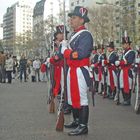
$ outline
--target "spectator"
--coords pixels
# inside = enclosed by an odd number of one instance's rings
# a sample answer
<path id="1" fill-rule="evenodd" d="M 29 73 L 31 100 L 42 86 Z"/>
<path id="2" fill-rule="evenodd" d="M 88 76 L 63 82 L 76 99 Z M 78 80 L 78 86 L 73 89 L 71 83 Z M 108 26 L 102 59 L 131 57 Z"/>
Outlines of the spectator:
<path id="1" fill-rule="evenodd" d="M 27 68 L 27 60 L 26 60 L 24 55 L 22 55 L 20 60 L 19 63 L 20 79 L 20 82 L 22 82 L 23 77 L 22 79 L 23 73 L 24 75 L 24 82 L 27 82 L 26 70 Z"/>
<path id="2" fill-rule="evenodd" d="M 12 76 L 14 61 L 13 63 L 13 59 L 10 54 L 9 57 L 7 54 L 7 58 L 5 63 L 6 73 L 8 81 L 8 83 L 12 83 Z"/>
<path id="3" fill-rule="evenodd" d="M 6 76 L 5 65 L 6 57 L 4 53 L 2 52 L 4 51 L 0 51 L 0 83 L 5 83 Z"/>
<path id="4" fill-rule="evenodd" d="M 41 65 L 41 77 L 42 75 L 41 81 L 44 82 L 46 78 L 46 72 L 47 68 L 46 70 L 46 64 L 43 62 Z"/>
<path id="5" fill-rule="evenodd" d="M 35 70 L 35 75 L 36 81 L 38 79 L 39 82 L 40 80 L 40 71 L 41 63 L 39 59 L 35 59 L 33 62 L 33 67 Z"/>

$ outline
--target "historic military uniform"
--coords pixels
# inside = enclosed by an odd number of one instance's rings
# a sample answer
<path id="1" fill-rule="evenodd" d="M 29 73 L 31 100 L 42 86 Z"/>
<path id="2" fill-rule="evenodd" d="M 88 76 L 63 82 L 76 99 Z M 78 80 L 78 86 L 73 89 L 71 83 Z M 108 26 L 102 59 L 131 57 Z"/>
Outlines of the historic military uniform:
<path id="1" fill-rule="evenodd" d="M 88 100 L 88 94 L 87 92 L 91 83 L 91 80 L 89 72 L 90 59 L 90 55 L 92 51 L 93 45 L 93 39 L 91 33 L 86 29 L 84 25 L 81 25 L 75 30 L 70 39 L 68 43 L 68 50 L 65 46 L 63 47 L 62 48 L 62 54 L 64 54 L 64 58 L 66 59 L 68 67 L 67 78 L 67 88 L 68 98 L 68 102 L 73 108 L 73 122 L 72 122 L 64 127 L 68 128 L 71 128 L 78 127 L 67 134 L 72 135 L 79 135 L 88 133 L 88 126 L 87 128 L 88 122 L 89 113 Z M 88 10 L 80 6 L 77 6 L 72 13 L 68 13 L 70 17 L 75 16 L 77 16 L 83 19 L 84 19 L 84 23 L 89 22 L 89 18 L 87 16 Z"/>
<path id="2" fill-rule="evenodd" d="M 99 54 L 97 53 L 97 49 L 95 46 L 92 54 L 93 54 L 93 55 L 91 59 L 91 67 L 93 75 L 93 79 L 95 83 L 95 92 L 98 92 L 98 85 L 99 81 L 98 70 L 97 65 L 98 67 L 98 60 Z"/>
<path id="3" fill-rule="evenodd" d="M 114 42 L 110 42 L 110 43 L 107 47 L 111 48 L 111 50 L 107 58 L 107 60 L 103 60 L 103 65 L 107 66 L 107 78 L 108 94 L 110 99 L 114 99 L 116 93 L 117 83 L 117 69 L 115 65 L 115 61 L 119 60 L 118 59 L 118 56 L 116 52 L 114 51 L 115 45 L 114 47 Z"/>
<path id="4" fill-rule="evenodd" d="M 61 53 L 61 49 L 62 45 L 61 42 L 63 41 L 63 37 L 61 41 L 60 39 L 58 43 L 57 36 L 59 34 L 64 34 L 64 31 L 67 33 L 65 33 L 66 37 L 69 32 L 66 29 L 65 27 L 65 31 L 64 29 L 64 25 L 59 25 L 57 26 L 56 27 L 56 32 L 54 34 L 54 53 L 52 57 L 50 58 L 49 62 L 53 65 L 54 73 L 53 77 L 54 81 L 53 94 L 59 98 L 57 99 L 61 99 L 58 97 L 62 96 L 64 89 L 64 68 L 63 70 L 64 66 L 64 59 L 62 54 Z M 71 113 L 71 105 L 70 107 L 67 103 L 67 101 L 65 101 L 64 108 L 64 114 L 68 114 Z M 59 94 L 60 96 L 57 95 Z"/>
<path id="5" fill-rule="evenodd" d="M 115 64 L 116 66 L 120 66 L 121 71 L 120 72 L 120 79 L 119 77 L 120 83 L 120 88 L 122 89 L 122 93 L 124 101 L 123 104 L 126 105 L 130 105 L 131 103 L 131 93 L 132 87 L 133 77 L 132 64 L 134 63 L 135 59 L 135 52 L 131 49 L 130 45 L 131 43 L 130 38 L 126 36 L 127 37 L 123 37 L 122 40 L 122 44 L 125 45 L 129 45 L 129 47 L 125 48 L 121 59 L 120 61 L 116 61 Z"/>
<path id="6" fill-rule="evenodd" d="M 104 52 L 104 46 L 99 44 L 98 47 L 98 56 L 99 54 L 98 59 L 97 67 L 98 69 L 98 82 L 99 80 L 98 89 L 98 93 L 102 95 L 103 93 L 104 95 L 104 91 L 106 79 L 106 72 L 105 68 L 102 64 L 102 60 L 106 60 L 106 54 Z"/>
<path id="7" fill-rule="evenodd" d="M 49 60 L 50 64 L 54 65 L 53 66 L 54 76 L 53 74 L 54 83 L 53 92 L 54 96 L 56 96 L 63 90 L 63 69 L 64 63 L 63 56 L 60 52 L 61 42 L 63 39 L 57 43 L 56 44 L 57 36 L 59 33 L 62 34 L 64 33 L 64 25 L 58 25 L 60 26 L 56 26 L 56 32 L 54 34 L 54 39 L 53 48 L 54 50 L 53 55 Z"/>

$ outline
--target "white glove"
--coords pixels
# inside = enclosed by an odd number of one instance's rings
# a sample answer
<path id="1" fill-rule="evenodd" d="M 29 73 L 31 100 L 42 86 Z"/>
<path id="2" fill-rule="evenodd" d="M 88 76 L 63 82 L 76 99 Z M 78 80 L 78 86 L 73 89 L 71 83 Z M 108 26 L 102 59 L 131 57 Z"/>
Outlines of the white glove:
<path id="1" fill-rule="evenodd" d="M 50 58 L 47 58 L 46 62 L 49 63 L 50 63 Z"/>
<path id="2" fill-rule="evenodd" d="M 140 58 L 136 58 L 135 62 L 138 64 L 140 63 Z"/>
<path id="3" fill-rule="evenodd" d="M 61 43 L 62 47 L 61 48 L 61 53 L 64 54 L 64 52 L 67 48 L 67 41 L 65 40 L 64 39 Z"/>
<path id="4" fill-rule="evenodd" d="M 90 65 L 91 69 L 94 68 L 94 64 L 92 64 Z"/>
<path id="5" fill-rule="evenodd" d="M 102 66 L 105 66 L 104 61 L 106 60 L 102 60 Z"/>
<path id="6" fill-rule="evenodd" d="M 120 65 L 120 61 L 115 61 L 115 65 L 118 66 Z"/>

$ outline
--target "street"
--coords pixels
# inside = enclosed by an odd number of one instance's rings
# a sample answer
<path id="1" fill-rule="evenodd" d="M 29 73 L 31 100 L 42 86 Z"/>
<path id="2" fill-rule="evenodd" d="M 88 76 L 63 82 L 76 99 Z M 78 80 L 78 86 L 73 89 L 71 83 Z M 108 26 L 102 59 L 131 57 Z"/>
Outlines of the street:
<path id="1" fill-rule="evenodd" d="M 70 140 L 74 140 L 78 139 L 85 140 L 140 140 L 140 115 L 136 115 L 132 106 L 128 107 L 125 107 L 121 105 L 116 106 L 113 101 L 108 99 L 104 99 L 100 96 L 96 94 L 96 105 L 93 109 L 91 100 L 90 102 L 90 110 L 89 131 L 88 135 L 78 136 L 71 137 L 67 135 L 68 129 L 64 129 L 64 132 L 55 132 L 55 126 L 57 115 L 57 113 L 53 114 L 49 114 L 48 110 L 47 99 L 47 83 L 38 82 L 32 83 L 29 81 L 25 83 L 21 83 L 17 80 L 10 84 L 0 84 L 0 140 Z M 65 115 L 65 122 L 71 121 L 71 115 Z"/>

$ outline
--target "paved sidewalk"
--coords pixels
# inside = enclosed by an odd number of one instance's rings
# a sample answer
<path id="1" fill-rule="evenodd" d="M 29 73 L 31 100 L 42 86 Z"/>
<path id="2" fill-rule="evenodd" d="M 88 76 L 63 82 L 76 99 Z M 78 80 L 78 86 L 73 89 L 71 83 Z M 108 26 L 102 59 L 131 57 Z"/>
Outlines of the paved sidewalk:
<path id="1" fill-rule="evenodd" d="M 67 135 L 68 129 L 65 129 L 64 132 L 56 132 L 55 129 L 56 118 L 56 114 L 48 114 L 47 98 L 46 100 L 47 94 L 47 83 L 38 82 L 34 83 L 29 82 L 21 83 L 16 81 L 11 84 L 1 84 L 0 87 L 0 140 L 79 140 L 136 140 L 140 140 L 140 115 L 136 115 L 133 110 L 133 106 L 129 107 L 117 106 L 111 100 L 105 99 L 103 101 L 102 96 L 96 95 L 96 104 L 95 108 L 92 107 L 92 103 L 90 102 L 91 106 L 90 107 L 89 134 L 85 136 L 78 136 L 70 137 Z M 68 122 L 71 120 L 71 116 L 69 115 L 65 117 L 65 121 Z"/>

